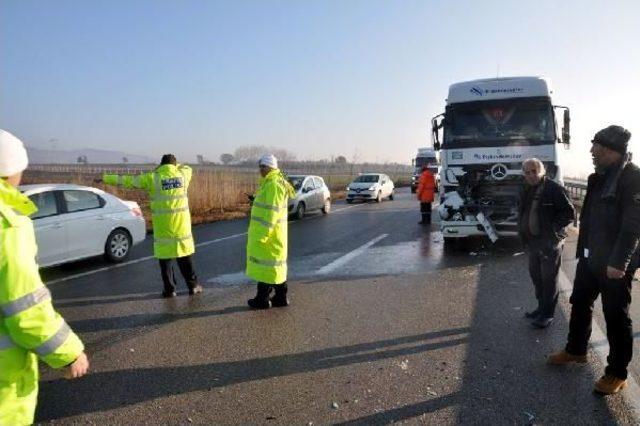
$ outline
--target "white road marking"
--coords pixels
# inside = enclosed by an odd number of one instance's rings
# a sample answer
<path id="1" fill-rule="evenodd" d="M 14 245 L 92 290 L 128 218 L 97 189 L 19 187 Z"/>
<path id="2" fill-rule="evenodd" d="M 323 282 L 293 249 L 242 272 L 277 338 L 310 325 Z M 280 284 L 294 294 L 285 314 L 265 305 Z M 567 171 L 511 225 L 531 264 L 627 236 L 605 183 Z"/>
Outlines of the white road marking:
<path id="1" fill-rule="evenodd" d="M 630 370 L 627 380 L 627 388 L 621 392 L 632 412 L 632 416 L 634 420 L 634 424 L 640 424 L 640 387 Z M 594 318 L 592 322 L 592 327 L 591 340 L 589 346 L 594 350 L 600 361 L 605 367 L 607 364 L 607 358 L 609 351 L 609 347 L 607 338 Z M 565 314 L 566 318 L 570 318 L 570 313 L 571 307 L 569 300 L 572 290 L 572 285 L 564 271 L 560 270 L 559 277 L 559 286 L 562 296 L 567 303 L 560 304 Z"/>
<path id="2" fill-rule="evenodd" d="M 383 234 L 379 236 L 359 247 L 328 264 L 318 270 L 316 274 L 322 275 L 330 273 L 349 262 L 349 261 L 358 256 L 368 249 L 369 247 L 388 236 L 388 234 Z"/>

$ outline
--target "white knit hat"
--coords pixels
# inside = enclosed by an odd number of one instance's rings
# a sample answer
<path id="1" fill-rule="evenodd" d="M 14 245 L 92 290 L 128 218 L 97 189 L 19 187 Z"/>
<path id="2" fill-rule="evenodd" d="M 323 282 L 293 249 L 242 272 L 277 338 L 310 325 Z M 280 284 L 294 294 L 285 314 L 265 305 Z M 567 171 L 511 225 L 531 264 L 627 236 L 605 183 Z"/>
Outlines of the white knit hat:
<path id="1" fill-rule="evenodd" d="M 4 130 L 0 129 L 0 177 L 7 177 L 15 175 L 25 170 L 28 165 L 28 158 L 26 150 L 21 140 L 16 137 L 12 134 Z"/>
<path id="2" fill-rule="evenodd" d="M 277 170 L 278 166 L 277 160 L 275 156 L 271 154 L 265 154 L 260 158 L 259 163 L 258 161 L 259 166 L 266 166 Z"/>

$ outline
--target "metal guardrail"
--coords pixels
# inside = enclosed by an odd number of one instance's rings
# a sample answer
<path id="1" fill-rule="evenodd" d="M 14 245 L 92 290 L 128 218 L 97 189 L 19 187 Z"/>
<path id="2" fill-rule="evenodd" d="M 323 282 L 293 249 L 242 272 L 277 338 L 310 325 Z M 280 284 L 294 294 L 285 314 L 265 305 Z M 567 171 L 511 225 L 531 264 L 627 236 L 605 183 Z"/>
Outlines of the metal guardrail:
<path id="1" fill-rule="evenodd" d="M 577 206 L 581 207 L 583 201 L 586 193 L 587 187 L 587 181 L 571 180 L 565 180 L 565 186 L 571 198 Z"/>

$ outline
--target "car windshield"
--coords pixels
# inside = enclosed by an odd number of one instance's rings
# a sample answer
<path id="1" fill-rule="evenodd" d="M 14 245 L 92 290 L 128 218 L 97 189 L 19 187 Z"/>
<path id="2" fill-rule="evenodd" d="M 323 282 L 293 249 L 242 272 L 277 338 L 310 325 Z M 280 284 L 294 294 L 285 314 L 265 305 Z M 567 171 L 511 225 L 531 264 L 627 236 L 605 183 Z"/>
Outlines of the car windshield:
<path id="1" fill-rule="evenodd" d="M 290 176 L 289 178 L 289 182 L 291 183 L 295 190 L 299 190 L 305 178 L 304 176 Z"/>
<path id="2" fill-rule="evenodd" d="M 448 107 L 444 124 L 444 143 L 443 147 L 448 148 L 505 146 L 514 145 L 535 145 L 543 143 L 553 143 L 555 135 L 555 124 L 551 107 L 548 98 L 513 99 L 493 101 L 473 102 L 452 105 Z"/>
<path id="3" fill-rule="evenodd" d="M 379 181 L 379 175 L 362 175 L 357 177 L 354 181 L 354 183 L 375 183 Z"/>

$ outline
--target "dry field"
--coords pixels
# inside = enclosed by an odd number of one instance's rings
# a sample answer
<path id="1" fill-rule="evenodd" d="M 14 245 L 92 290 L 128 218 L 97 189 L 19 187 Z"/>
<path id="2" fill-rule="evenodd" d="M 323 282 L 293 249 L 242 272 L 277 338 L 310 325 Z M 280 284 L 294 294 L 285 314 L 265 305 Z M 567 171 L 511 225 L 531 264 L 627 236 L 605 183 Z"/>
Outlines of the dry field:
<path id="1" fill-rule="evenodd" d="M 192 181 L 189 188 L 189 204 L 194 224 L 237 218 L 246 216 L 249 210 L 249 205 L 245 193 L 254 193 L 259 177 L 256 170 L 237 168 L 229 168 L 195 167 Z M 93 182 L 105 172 L 137 174 L 150 169 L 150 167 L 65 166 L 51 165 L 34 165 L 24 173 L 23 184 L 46 183 L 67 183 L 98 187 L 123 199 L 136 201 L 142 207 L 149 229 L 151 216 L 149 206 L 149 198 L 143 190 L 130 190 Z M 353 178 L 352 174 L 344 173 L 324 174 L 318 173 L 324 178 L 331 191 L 333 199 L 345 198 L 345 187 Z M 409 178 L 409 174 L 395 176 L 389 173 L 397 186 L 406 185 Z"/>

